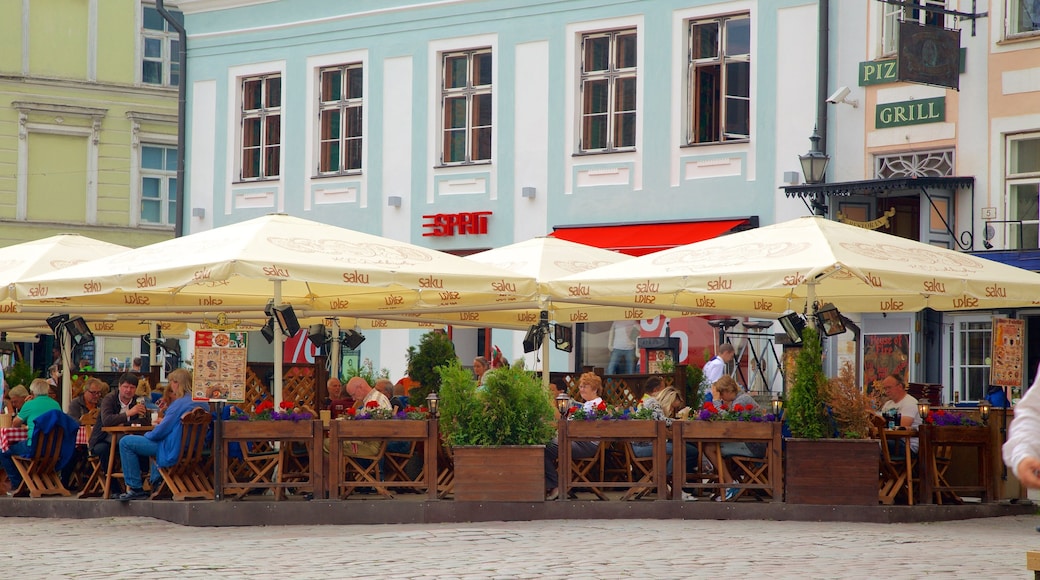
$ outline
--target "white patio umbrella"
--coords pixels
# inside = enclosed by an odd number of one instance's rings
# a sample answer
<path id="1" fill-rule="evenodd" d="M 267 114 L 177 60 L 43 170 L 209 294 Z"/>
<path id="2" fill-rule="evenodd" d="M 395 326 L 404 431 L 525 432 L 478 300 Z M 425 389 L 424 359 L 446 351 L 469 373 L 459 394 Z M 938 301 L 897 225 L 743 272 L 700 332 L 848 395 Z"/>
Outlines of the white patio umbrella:
<path id="1" fill-rule="evenodd" d="M 290 304 L 301 317 L 342 316 L 372 318 L 388 315 L 473 309 L 508 309 L 537 304 L 537 286 L 535 280 L 440 252 L 394 240 L 282 214 L 273 214 L 155 244 L 15 284 L 16 298 L 23 303 L 23 310 L 62 308 L 63 312 L 119 312 L 156 313 L 257 311 L 273 298 L 275 305 Z M 282 356 L 280 333 L 275 333 L 274 360 L 279 370 Z M 281 374 L 275 373 L 275 399 L 281 401 Z M 39 306 L 26 306 L 25 301 L 37 301 Z"/>
<path id="2" fill-rule="evenodd" d="M 549 282 L 546 287 L 556 301 L 626 306 L 652 303 L 662 308 L 688 309 L 706 312 L 776 315 L 789 310 L 801 311 L 815 302 L 832 302 L 840 309 L 852 312 L 913 312 L 927 307 L 943 311 L 1035 306 L 1040 304 L 1040 274 L 951 250 L 814 216 L 801 218 L 675 248 Z"/>

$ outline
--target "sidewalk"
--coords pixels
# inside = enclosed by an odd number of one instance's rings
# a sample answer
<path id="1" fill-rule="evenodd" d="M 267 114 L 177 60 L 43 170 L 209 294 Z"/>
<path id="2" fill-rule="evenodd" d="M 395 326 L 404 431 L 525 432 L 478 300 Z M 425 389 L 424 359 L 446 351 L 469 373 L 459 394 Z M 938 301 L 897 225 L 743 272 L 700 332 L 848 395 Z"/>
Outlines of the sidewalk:
<path id="1" fill-rule="evenodd" d="M 429 525 L 293 526 L 230 528 L 185 527 L 146 518 L 75 520 L 20 518 L 0 518 L 8 543 L 0 557 L 0 569 L 10 578 L 74 577 L 79 578 L 338 578 L 353 577 L 404 578 L 739 578 L 752 577 L 813 579 L 818 578 L 1026 578 L 1025 551 L 1040 547 L 1037 516 L 1014 516 L 920 524 L 893 524 L 690 520 L 559 520 Z"/>

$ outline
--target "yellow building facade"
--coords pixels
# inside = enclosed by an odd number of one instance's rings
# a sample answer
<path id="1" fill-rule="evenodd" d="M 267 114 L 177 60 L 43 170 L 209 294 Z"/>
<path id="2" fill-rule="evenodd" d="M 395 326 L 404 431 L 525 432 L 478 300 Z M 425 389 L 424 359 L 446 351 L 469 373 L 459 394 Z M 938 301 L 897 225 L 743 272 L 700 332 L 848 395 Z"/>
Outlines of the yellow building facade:
<path id="1" fill-rule="evenodd" d="M 176 214 L 177 77 L 179 73 L 177 36 L 152 4 L 133 0 L 15 0 L 0 4 L 0 247 L 70 231 L 134 248 L 173 237 Z"/>

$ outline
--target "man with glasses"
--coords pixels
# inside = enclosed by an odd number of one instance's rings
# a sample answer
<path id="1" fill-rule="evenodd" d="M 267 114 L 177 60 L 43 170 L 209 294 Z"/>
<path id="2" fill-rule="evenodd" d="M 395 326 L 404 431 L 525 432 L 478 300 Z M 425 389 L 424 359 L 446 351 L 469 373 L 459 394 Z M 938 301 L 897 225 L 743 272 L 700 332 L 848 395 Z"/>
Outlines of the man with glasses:
<path id="1" fill-rule="evenodd" d="M 85 385 L 82 394 L 71 401 L 68 414 L 78 421 L 80 421 L 83 415 L 98 408 L 103 396 L 108 392 L 108 386 L 101 380 L 97 378 L 90 378 Z"/>

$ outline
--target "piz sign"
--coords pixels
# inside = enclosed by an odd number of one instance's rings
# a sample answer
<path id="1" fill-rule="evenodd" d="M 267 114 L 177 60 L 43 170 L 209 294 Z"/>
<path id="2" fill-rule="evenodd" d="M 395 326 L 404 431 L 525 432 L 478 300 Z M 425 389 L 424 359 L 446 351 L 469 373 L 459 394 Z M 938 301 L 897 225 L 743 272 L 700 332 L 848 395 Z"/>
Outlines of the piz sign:
<path id="1" fill-rule="evenodd" d="M 425 236 L 446 237 L 458 235 L 478 235 L 487 234 L 488 216 L 493 215 L 491 211 L 474 212 L 451 214 L 440 214 L 424 215 L 423 220 L 430 220 L 423 223 L 423 228 L 427 230 L 421 235 Z"/>

